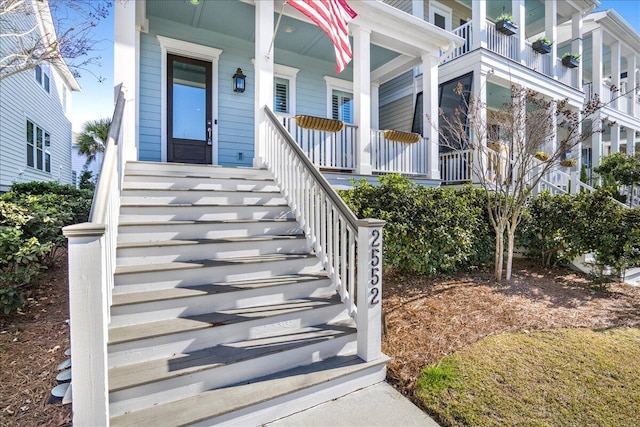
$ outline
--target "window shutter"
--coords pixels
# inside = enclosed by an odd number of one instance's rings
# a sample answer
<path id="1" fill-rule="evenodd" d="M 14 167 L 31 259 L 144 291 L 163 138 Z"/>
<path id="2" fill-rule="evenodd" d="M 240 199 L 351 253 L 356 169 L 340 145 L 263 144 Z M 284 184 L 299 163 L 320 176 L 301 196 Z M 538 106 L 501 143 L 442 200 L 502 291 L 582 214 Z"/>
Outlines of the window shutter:
<path id="1" fill-rule="evenodd" d="M 280 113 L 289 113 L 289 81 L 285 79 L 280 78 L 276 78 L 274 84 L 275 97 L 274 102 L 274 108 L 275 112 Z"/>

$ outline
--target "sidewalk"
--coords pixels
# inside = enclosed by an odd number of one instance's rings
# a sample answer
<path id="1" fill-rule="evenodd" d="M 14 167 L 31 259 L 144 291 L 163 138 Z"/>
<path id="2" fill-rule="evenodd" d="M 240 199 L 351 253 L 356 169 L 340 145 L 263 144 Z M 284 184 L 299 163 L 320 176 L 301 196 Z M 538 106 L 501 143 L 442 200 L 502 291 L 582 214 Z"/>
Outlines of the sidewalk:
<path id="1" fill-rule="evenodd" d="M 268 427 L 350 427 L 361 426 L 372 427 L 376 426 L 385 427 L 398 426 L 409 427 L 413 426 L 438 427 L 437 423 L 387 383 L 382 382 L 375 385 L 359 390 L 335 400 L 331 401 L 267 424 Z"/>

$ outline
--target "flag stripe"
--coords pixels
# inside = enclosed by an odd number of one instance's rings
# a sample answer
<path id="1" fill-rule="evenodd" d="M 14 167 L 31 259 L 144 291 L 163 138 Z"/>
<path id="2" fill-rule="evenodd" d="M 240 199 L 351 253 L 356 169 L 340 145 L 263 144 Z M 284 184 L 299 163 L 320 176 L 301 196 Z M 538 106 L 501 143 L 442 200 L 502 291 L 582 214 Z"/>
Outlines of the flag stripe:
<path id="1" fill-rule="evenodd" d="M 348 36 L 348 24 L 357 14 L 346 2 L 346 0 L 289 0 L 289 4 L 311 19 L 317 25 L 328 35 L 334 46 L 336 58 L 336 69 L 337 73 L 341 73 L 353 57 Z"/>

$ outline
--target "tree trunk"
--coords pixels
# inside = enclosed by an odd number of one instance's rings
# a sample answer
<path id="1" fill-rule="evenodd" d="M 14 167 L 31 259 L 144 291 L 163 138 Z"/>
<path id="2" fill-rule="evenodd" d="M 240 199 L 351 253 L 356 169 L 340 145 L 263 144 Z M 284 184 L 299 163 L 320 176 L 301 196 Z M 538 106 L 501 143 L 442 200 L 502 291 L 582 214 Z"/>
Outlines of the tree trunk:
<path id="1" fill-rule="evenodd" d="M 495 278 L 499 283 L 502 279 L 503 260 L 504 250 L 504 225 L 500 224 L 495 228 L 496 234 L 495 259 Z"/>
<path id="2" fill-rule="evenodd" d="M 507 249 L 507 253 L 506 278 L 507 282 L 511 280 L 512 272 L 513 252 L 514 250 L 515 238 L 515 227 L 510 227 L 508 231 Z"/>

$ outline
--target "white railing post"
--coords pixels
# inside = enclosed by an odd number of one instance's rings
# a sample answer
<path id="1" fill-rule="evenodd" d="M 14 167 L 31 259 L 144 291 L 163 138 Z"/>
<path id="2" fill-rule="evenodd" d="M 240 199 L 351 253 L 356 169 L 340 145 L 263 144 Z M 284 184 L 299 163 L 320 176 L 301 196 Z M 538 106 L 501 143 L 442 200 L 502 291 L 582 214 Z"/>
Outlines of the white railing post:
<path id="1" fill-rule="evenodd" d="M 69 307 L 71 323 L 71 337 L 73 392 L 73 424 L 79 426 L 109 426 L 108 404 L 108 376 L 107 353 L 108 325 L 109 308 L 108 299 L 107 271 L 105 238 L 106 226 L 101 224 L 83 223 L 66 227 L 62 230 L 68 240 L 69 278 Z"/>
<path id="2" fill-rule="evenodd" d="M 371 219 L 358 220 L 357 289 L 357 352 L 359 357 L 366 361 L 374 360 L 381 357 L 382 285 L 382 228 L 385 222 L 381 220 Z"/>

